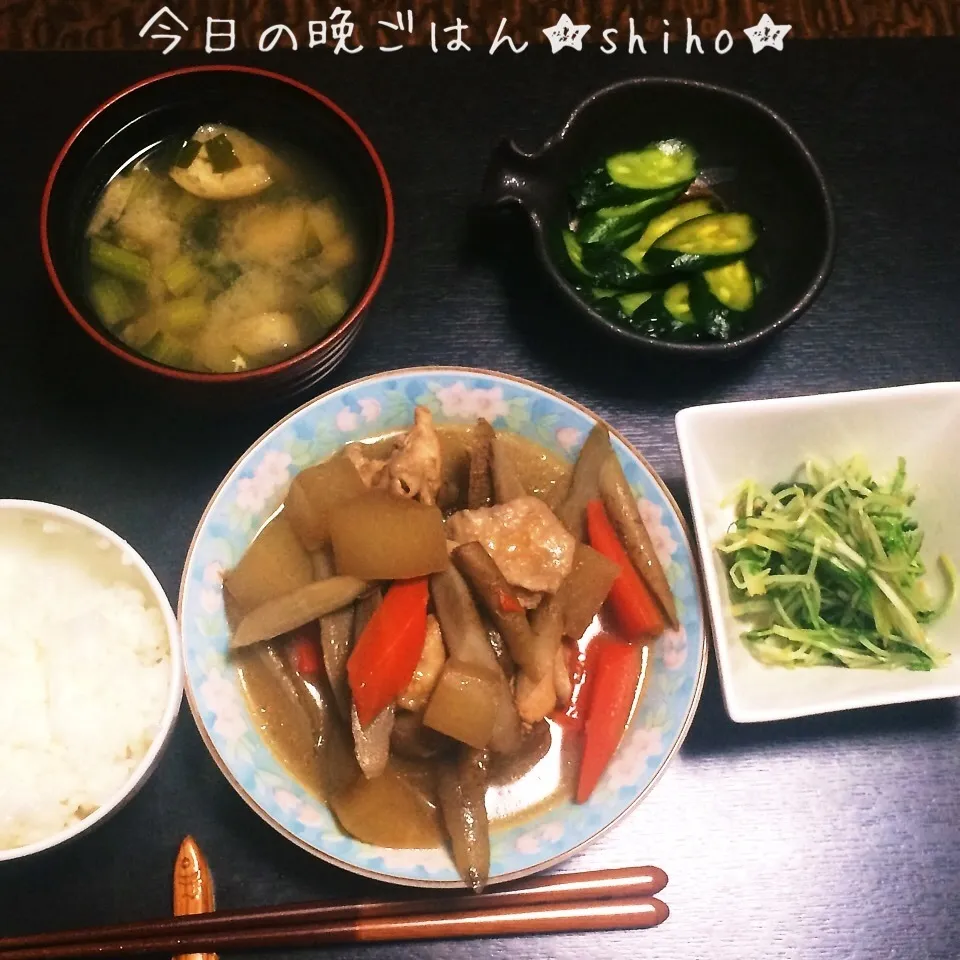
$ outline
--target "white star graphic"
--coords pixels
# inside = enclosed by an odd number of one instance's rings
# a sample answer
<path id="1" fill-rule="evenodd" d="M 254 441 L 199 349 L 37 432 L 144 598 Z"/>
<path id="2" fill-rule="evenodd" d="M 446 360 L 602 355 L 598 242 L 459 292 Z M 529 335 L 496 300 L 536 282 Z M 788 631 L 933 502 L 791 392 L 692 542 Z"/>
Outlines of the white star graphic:
<path id="1" fill-rule="evenodd" d="M 543 33 L 549 40 L 551 47 L 551 52 L 555 54 L 564 47 L 569 47 L 577 51 L 581 51 L 583 38 L 590 29 L 590 25 L 576 25 L 565 12 L 553 27 L 543 29 Z"/>
<path id="2" fill-rule="evenodd" d="M 766 47 L 770 47 L 778 51 L 782 51 L 784 37 L 792 28 L 791 24 L 777 25 L 769 15 L 765 13 L 755 26 L 745 29 L 744 33 L 750 41 L 754 55 Z"/>

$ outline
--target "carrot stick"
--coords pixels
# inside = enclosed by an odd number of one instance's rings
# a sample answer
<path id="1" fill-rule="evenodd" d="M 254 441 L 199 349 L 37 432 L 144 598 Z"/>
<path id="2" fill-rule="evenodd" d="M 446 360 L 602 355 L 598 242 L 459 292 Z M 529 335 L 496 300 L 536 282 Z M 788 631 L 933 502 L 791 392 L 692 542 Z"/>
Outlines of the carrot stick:
<path id="1" fill-rule="evenodd" d="M 629 639 L 656 636 L 663 632 L 665 625 L 660 606 L 639 575 L 629 558 L 611 523 L 601 500 L 593 499 L 587 505 L 587 526 L 590 545 L 599 552 L 619 565 L 620 572 L 611 589 L 609 599 L 621 627 Z"/>
<path id="2" fill-rule="evenodd" d="M 292 642 L 292 650 L 298 673 L 302 675 L 314 676 L 322 673 L 320 656 L 317 647 L 317 641 L 305 631 L 300 631 L 294 635 Z"/>
<path id="3" fill-rule="evenodd" d="M 387 591 L 382 602 L 363 630 L 347 663 L 347 676 L 361 726 L 366 726 L 382 712 L 410 682 L 421 656 L 426 637 L 429 591 L 427 577 L 404 581 L 395 581 Z"/>
<path id="4" fill-rule="evenodd" d="M 636 645 L 610 640 L 602 644 L 597 661 L 584 730 L 584 744 L 576 796 L 577 803 L 585 803 L 592 794 L 618 747 L 626 729 L 637 693 L 641 669 L 641 648 Z"/>
<path id="5" fill-rule="evenodd" d="M 635 568 L 647 586 L 657 598 L 670 625 L 675 628 L 679 627 L 676 605 L 666 574 L 658 558 L 649 534 L 644 524 L 635 498 L 616 455 L 611 452 L 600 470 L 599 479 L 600 496 L 608 513 L 609 518 Z"/>
<path id="6" fill-rule="evenodd" d="M 515 595 L 506 590 L 498 590 L 497 593 L 500 608 L 503 612 L 510 613 L 523 613 L 524 608 Z"/>
<path id="7" fill-rule="evenodd" d="M 577 731 L 582 730 L 588 713 L 596 676 L 596 668 L 601 650 L 611 639 L 608 634 L 600 633 L 590 639 L 585 650 L 581 652 L 573 645 L 566 645 L 565 651 L 570 669 L 573 691 L 570 702 L 564 710 L 555 712 L 550 717 L 566 729 Z"/>

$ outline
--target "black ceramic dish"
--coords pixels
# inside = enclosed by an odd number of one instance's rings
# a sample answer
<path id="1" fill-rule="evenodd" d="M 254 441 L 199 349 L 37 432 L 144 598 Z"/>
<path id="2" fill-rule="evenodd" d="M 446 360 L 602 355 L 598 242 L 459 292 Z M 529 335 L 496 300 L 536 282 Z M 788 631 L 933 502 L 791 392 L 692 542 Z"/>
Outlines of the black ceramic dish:
<path id="1" fill-rule="evenodd" d="M 109 99 L 81 124 L 63 147 L 48 177 L 41 212 L 41 241 L 48 274 L 67 311 L 88 335 L 122 362 L 127 372 L 174 388 L 178 395 L 202 400 L 280 397 L 301 393 L 318 382 L 340 363 L 359 335 L 363 314 L 384 278 L 393 243 L 394 215 L 392 192 L 381 160 L 360 127 L 335 104 L 316 91 L 289 78 L 254 68 L 227 66 L 185 68 L 146 79 Z M 84 231 L 101 189 L 128 161 L 169 136 L 189 137 L 199 125 L 211 122 L 230 124 L 252 136 L 321 159 L 347 193 L 362 235 L 361 247 L 366 253 L 366 281 L 357 299 L 339 324 L 323 339 L 285 361 L 241 373 L 213 374 L 188 372 L 148 360 L 127 347 L 99 322 L 86 296 L 82 276 Z"/>
<path id="2" fill-rule="evenodd" d="M 785 328 L 809 306 L 823 288 L 833 262 L 836 223 L 825 179 L 804 143 L 782 118 L 752 97 L 722 87 L 684 79 L 640 78 L 617 83 L 598 91 L 578 105 L 562 128 L 535 153 L 523 153 L 511 140 L 501 140 L 490 160 L 483 187 L 483 203 L 494 208 L 519 206 L 531 223 L 539 260 L 558 292 L 589 322 L 623 343 L 649 350 L 688 355 L 734 355 Z M 581 173 L 614 152 L 640 148 L 650 141 L 673 138 L 687 140 L 699 153 L 701 168 L 716 181 L 712 188 L 722 205 L 753 215 L 764 229 L 753 255 L 765 282 L 744 335 L 727 341 L 682 343 L 648 337 L 609 320 L 582 298 L 564 271 L 565 254 L 560 233 L 569 221 L 569 188 Z"/>

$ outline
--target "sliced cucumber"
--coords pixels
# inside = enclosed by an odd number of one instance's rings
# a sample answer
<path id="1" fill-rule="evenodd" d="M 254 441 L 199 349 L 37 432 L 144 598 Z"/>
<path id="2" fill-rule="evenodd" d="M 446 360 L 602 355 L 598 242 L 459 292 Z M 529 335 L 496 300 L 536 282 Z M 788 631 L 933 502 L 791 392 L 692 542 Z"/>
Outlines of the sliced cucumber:
<path id="1" fill-rule="evenodd" d="M 606 169 L 612 181 L 634 190 L 664 190 L 695 179 L 698 173 L 698 160 L 696 152 L 691 146 L 678 139 L 670 139 L 649 144 L 641 150 L 615 154 L 606 161 Z"/>
<path id="2" fill-rule="evenodd" d="M 580 243 L 572 231 L 567 229 L 562 232 L 562 239 L 567 256 L 568 263 L 572 266 L 577 273 L 584 276 L 589 276 L 588 271 L 584 268 L 582 256 L 582 248 Z"/>
<path id="3" fill-rule="evenodd" d="M 623 295 L 617 298 L 620 307 L 623 313 L 627 318 L 631 318 L 637 311 L 642 306 L 650 301 L 655 294 L 651 291 L 641 291 Z"/>
<path id="4" fill-rule="evenodd" d="M 710 191 L 684 195 L 699 174 L 699 160 L 695 149 L 680 139 L 667 139 L 610 155 L 592 169 L 570 190 L 573 213 L 569 229 L 563 230 L 563 266 L 579 295 L 599 313 L 624 327 L 661 339 L 677 341 L 728 340 L 743 328 L 764 283 L 747 265 L 746 258 L 758 241 L 762 226 L 748 214 L 729 211 Z"/>
<path id="5" fill-rule="evenodd" d="M 632 262 L 639 266 L 645 254 L 655 241 L 681 223 L 717 212 L 714 202 L 709 199 L 699 199 L 677 205 L 650 220 L 640 238 L 623 251 L 623 255 Z"/>
<path id="6" fill-rule="evenodd" d="M 635 265 L 620 254 L 617 250 L 602 244 L 588 244 L 581 247 L 581 261 L 583 269 L 593 278 L 598 286 L 618 288 L 622 292 L 649 290 L 663 285 L 662 279 Z"/>
<path id="7" fill-rule="evenodd" d="M 652 290 L 625 294 L 615 293 L 611 296 L 598 297 L 593 303 L 594 309 L 604 317 L 621 326 L 642 330 L 650 320 L 650 315 L 642 309 L 644 305 L 649 303 L 656 295 Z"/>
<path id="8" fill-rule="evenodd" d="M 695 325 L 695 318 L 690 306 L 690 286 L 683 281 L 668 288 L 661 295 L 662 304 L 667 316 L 676 324 L 683 325 Z"/>
<path id="9" fill-rule="evenodd" d="M 658 338 L 680 341 L 690 341 L 699 339 L 700 330 L 695 317 L 690 307 L 690 288 L 686 282 L 679 282 L 665 290 L 654 300 L 652 315 L 648 335 Z"/>
<path id="10" fill-rule="evenodd" d="M 755 288 L 753 276 L 745 261 L 741 259 L 724 266 L 705 271 L 699 278 L 710 295 L 723 305 L 734 311 L 743 312 L 752 308 L 755 298 Z"/>
<path id="11" fill-rule="evenodd" d="M 677 187 L 681 193 L 697 177 L 699 170 L 697 153 L 691 146 L 680 140 L 670 139 L 651 143 L 638 151 L 621 152 L 608 157 L 604 163 L 593 170 L 585 177 L 574 197 L 574 204 L 577 210 L 594 209 L 616 203 L 624 203 L 631 196 L 637 198 Z"/>
<path id="12" fill-rule="evenodd" d="M 759 227 L 751 216 L 741 213 L 714 213 L 681 223 L 656 240 L 645 254 L 644 263 L 652 273 L 666 273 L 698 271 L 721 266 L 739 258 L 753 247 L 757 240 Z"/>
<path id="13" fill-rule="evenodd" d="M 689 285 L 685 282 L 680 282 L 664 290 L 658 291 L 637 306 L 629 316 L 628 321 L 630 328 L 655 339 L 689 342 L 700 338 L 700 328 L 689 306 Z"/>
<path id="14" fill-rule="evenodd" d="M 670 190 L 627 205 L 606 207 L 595 210 L 585 215 L 581 220 L 576 231 L 577 237 L 581 243 L 606 243 L 612 245 L 626 245 L 639 233 L 645 229 L 650 219 L 669 207 L 679 194 L 678 190 Z"/>
<path id="15" fill-rule="evenodd" d="M 754 305 L 756 290 L 754 277 L 744 260 L 738 260 L 730 264 L 694 275 L 690 283 L 692 311 L 707 335 L 715 339 L 727 340 L 743 327 L 744 316 Z"/>

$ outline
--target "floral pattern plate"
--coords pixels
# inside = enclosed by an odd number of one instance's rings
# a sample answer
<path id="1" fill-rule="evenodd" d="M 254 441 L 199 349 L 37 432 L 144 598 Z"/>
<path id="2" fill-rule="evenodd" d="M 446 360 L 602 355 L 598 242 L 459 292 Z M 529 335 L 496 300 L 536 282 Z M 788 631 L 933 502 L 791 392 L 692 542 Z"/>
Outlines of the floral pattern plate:
<path id="1" fill-rule="evenodd" d="M 333 454 L 346 443 L 408 427 L 416 404 L 429 406 L 439 424 L 471 423 L 482 415 L 497 428 L 513 431 L 572 461 L 596 419 L 581 407 L 539 385 L 498 374 L 471 369 L 430 367 L 390 372 L 345 385 L 304 405 L 265 434 L 234 466 L 210 502 L 191 545 L 182 583 L 179 608 L 189 704 L 209 750 L 225 775 L 251 807 L 286 837 L 323 859 L 360 874 L 397 883 L 422 886 L 463 886 L 445 850 L 388 850 L 358 842 L 343 833 L 329 811 L 284 770 L 260 738 L 227 658 L 228 632 L 222 597 L 221 573 L 237 562 L 256 533 L 280 505 L 290 480 L 300 470 Z M 646 463 L 611 429 L 611 437 L 670 580 L 681 619 L 681 628 L 665 633 L 656 644 L 650 686 L 612 764 L 587 804 L 565 803 L 525 823 L 493 831 L 491 838 L 491 883 L 538 871 L 568 856 L 617 821 L 647 793 L 683 740 L 698 702 L 706 664 L 704 620 L 693 556 L 683 521 L 669 493 Z"/>

